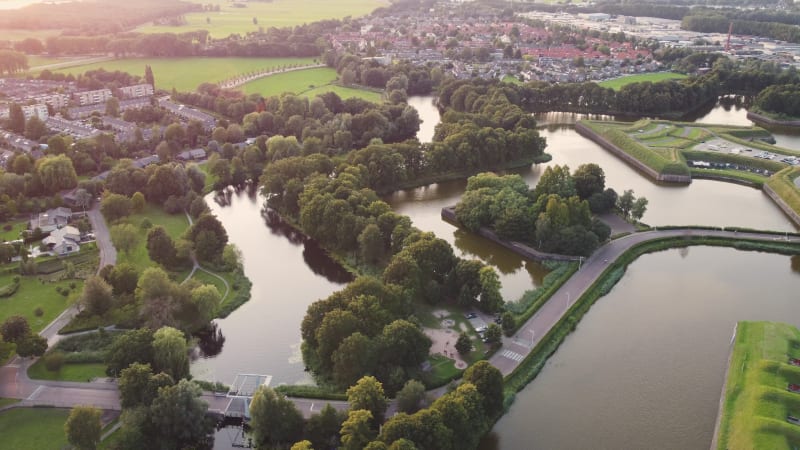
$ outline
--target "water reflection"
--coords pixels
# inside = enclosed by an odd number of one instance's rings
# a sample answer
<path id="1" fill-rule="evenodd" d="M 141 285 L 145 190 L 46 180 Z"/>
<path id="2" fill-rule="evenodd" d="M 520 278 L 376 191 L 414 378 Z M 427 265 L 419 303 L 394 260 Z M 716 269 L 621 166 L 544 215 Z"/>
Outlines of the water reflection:
<path id="1" fill-rule="evenodd" d="M 197 349 L 199 353 L 196 357 L 204 357 L 204 358 L 216 356 L 222 351 L 225 342 L 225 338 L 217 323 L 213 322 L 208 325 L 194 334 L 197 339 Z"/>

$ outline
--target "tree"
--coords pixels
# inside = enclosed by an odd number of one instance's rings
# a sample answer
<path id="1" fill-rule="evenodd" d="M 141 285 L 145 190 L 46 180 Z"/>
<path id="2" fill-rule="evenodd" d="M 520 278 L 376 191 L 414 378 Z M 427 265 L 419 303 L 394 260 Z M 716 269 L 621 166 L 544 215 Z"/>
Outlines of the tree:
<path id="1" fill-rule="evenodd" d="M 146 65 L 145 70 L 145 79 L 146 83 L 151 85 L 155 87 L 154 77 L 152 69 L 150 65 Z"/>
<path id="2" fill-rule="evenodd" d="M 227 233 L 219 220 L 213 214 L 203 214 L 194 223 L 187 232 L 189 239 L 193 241 L 198 258 L 204 261 L 217 261 L 221 256 L 224 248 L 228 241 Z"/>
<path id="3" fill-rule="evenodd" d="M 11 131 L 15 133 L 20 134 L 24 133 L 25 129 L 25 118 L 24 113 L 21 106 L 16 103 L 12 103 L 9 108 L 9 118 L 8 127 Z"/>
<path id="4" fill-rule="evenodd" d="M 147 236 L 147 246 L 148 254 L 151 260 L 166 267 L 170 267 L 175 263 L 176 257 L 176 250 L 174 242 L 162 226 L 157 226 L 149 229 Z"/>
<path id="5" fill-rule="evenodd" d="M 627 190 L 617 199 L 617 206 L 622 212 L 624 217 L 628 218 L 633 207 L 635 199 L 634 195 L 633 190 Z"/>
<path id="6" fill-rule="evenodd" d="M 455 347 L 459 354 L 463 356 L 468 354 L 473 348 L 472 342 L 469 336 L 465 332 L 461 332 L 456 342 Z"/>
<path id="7" fill-rule="evenodd" d="M 506 336 L 511 336 L 515 329 L 516 325 L 514 317 L 510 312 L 507 311 L 502 314 L 501 318 L 501 322 L 502 328 Z"/>
<path id="8" fill-rule="evenodd" d="M 113 98 L 108 99 L 106 103 L 106 114 L 113 117 L 119 117 L 120 107 L 119 100 L 115 97 L 111 97 Z"/>
<path id="9" fill-rule="evenodd" d="M 31 329 L 26 318 L 22 316 L 16 315 L 7 318 L 0 326 L 0 332 L 4 341 L 11 343 L 16 343 L 31 333 Z"/>
<path id="10" fill-rule="evenodd" d="M 292 402 L 268 387 L 262 386 L 255 391 L 250 405 L 251 425 L 257 447 L 266 447 L 295 441 L 302 434 L 303 419 L 301 414 Z"/>
<path id="11" fill-rule="evenodd" d="M 421 403 L 425 397 L 425 385 L 414 379 L 407 381 L 403 388 L 396 393 L 397 406 L 399 411 L 411 414 L 419 410 Z"/>
<path id="12" fill-rule="evenodd" d="M 645 197 L 638 197 L 634 202 L 630 210 L 632 218 L 636 221 L 641 220 L 647 209 L 648 201 Z"/>
<path id="13" fill-rule="evenodd" d="M 500 291 L 500 283 L 499 278 L 493 266 L 485 266 L 480 269 L 479 274 L 481 289 L 480 301 L 479 305 L 481 309 L 487 312 L 496 312 L 503 306 L 503 300 Z"/>
<path id="14" fill-rule="evenodd" d="M 90 276 L 86 281 L 80 298 L 80 302 L 87 311 L 93 315 L 103 315 L 111 308 L 113 301 L 112 287 L 100 276 Z"/>
<path id="15" fill-rule="evenodd" d="M 547 167 L 541 177 L 534 190 L 534 198 L 538 198 L 543 195 L 554 194 L 566 199 L 576 194 L 576 187 L 573 179 L 569 172 L 568 166 L 562 166 L 557 165 Z"/>
<path id="16" fill-rule="evenodd" d="M 432 342 L 416 324 L 403 320 L 396 320 L 385 326 L 380 336 L 381 346 L 381 352 L 385 355 L 391 355 L 391 362 L 399 366 L 413 368 L 417 367 L 427 358 Z M 382 418 L 382 415 L 377 411 L 372 411 L 376 417 Z"/>
<path id="17" fill-rule="evenodd" d="M 214 318 L 222 298 L 217 288 L 212 285 L 203 285 L 196 288 L 191 291 L 191 300 L 197 309 L 203 322 L 209 322 Z"/>
<path id="18" fill-rule="evenodd" d="M 312 415 L 305 427 L 304 436 L 310 440 L 315 448 L 322 449 L 336 447 L 339 441 L 339 434 L 342 424 L 346 417 L 335 409 L 331 404 L 327 403 L 324 408 L 317 414 Z"/>
<path id="19" fill-rule="evenodd" d="M 474 384 L 478 391 L 483 397 L 483 403 L 485 411 L 489 417 L 494 417 L 502 411 L 503 405 L 503 377 L 499 370 L 494 367 L 487 361 L 483 360 L 469 367 L 464 373 L 461 381 Z"/>
<path id="20" fill-rule="evenodd" d="M 356 332 L 345 338 L 331 356 L 333 364 L 333 376 L 338 386 L 346 387 L 350 386 L 356 382 L 361 377 L 370 372 L 374 369 L 376 361 L 376 346 L 370 338 L 359 332 Z"/>
<path id="21" fill-rule="evenodd" d="M 302 440 L 304 441 L 297 442 L 292 445 L 290 449 L 291 450 L 314 450 L 312 443 L 308 440 Z"/>
<path id="22" fill-rule="evenodd" d="M 367 263 L 376 264 L 383 255 L 385 244 L 379 228 L 374 224 L 368 224 L 358 237 L 359 246 L 362 256 Z"/>
<path id="23" fill-rule="evenodd" d="M 351 409 L 347 418 L 342 425 L 341 434 L 342 449 L 347 450 L 362 450 L 371 441 L 376 437 L 376 433 L 372 425 L 374 417 L 370 411 L 363 409 Z"/>
<path id="24" fill-rule="evenodd" d="M 137 228 L 130 224 L 119 224 L 111 227 L 110 232 L 112 242 L 115 248 L 127 254 L 139 244 L 139 234 Z"/>
<path id="25" fill-rule="evenodd" d="M 363 409 L 369 411 L 372 415 L 376 425 L 383 422 L 384 414 L 388 405 L 387 399 L 384 394 L 383 385 L 375 377 L 369 376 L 364 376 L 355 385 L 350 387 L 347 391 L 348 402 L 351 410 L 358 410 Z"/>
<path id="26" fill-rule="evenodd" d="M 502 336 L 502 331 L 501 327 L 494 323 L 490 324 L 485 332 L 485 336 L 486 342 L 493 345 L 500 343 Z"/>
<path id="27" fill-rule="evenodd" d="M 26 121 L 24 134 L 26 138 L 30 140 L 37 141 L 43 136 L 47 134 L 49 130 L 43 121 L 39 117 L 34 115 Z"/>
<path id="28" fill-rule="evenodd" d="M 36 161 L 35 168 L 45 192 L 49 194 L 54 194 L 62 190 L 74 188 L 77 184 L 77 175 L 73 166 L 72 160 L 65 155 L 57 155 L 43 158 Z"/>
<path id="29" fill-rule="evenodd" d="M 128 331 L 117 337 L 110 346 L 106 354 L 107 372 L 109 375 L 116 376 L 124 369 L 135 363 L 149 364 L 153 362 L 153 335 L 152 331 L 146 328 L 139 329 Z"/>
<path id="30" fill-rule="evenodd" d="M 154 389 L 152 368 L 149 364 L 133 363 L 121 371 L 119 376 L 118 385 L 119 394 L 122 408 L 127 409 L 133 408 L 139 406 L 149 406 L 155 398 L 156 393 Z"/>
<path id="31" fill-rule="evenodd" d="M 587 199 L 593 195 L 602 193 L 605 188 L 605 177 L 604 172 L 600 166 L 591 162 L 590 164 L 584 164 L 578 167 L 572 176 L 574 180 L 575 188 L 578 196 L 582 199 Z"/>
<path id="32" fill-rule="evenodd" d="M 209 405 L 201 399 L 202 391 L 197 384 L 188 380 L 180 380 L 176 385 L 159 388 L 157 397 L 151 403 L 149 417 L 161 448 L 210 448 L 213 444 L 213 423 L 206 415 Z"/>
<path id="33" fill-rule="evenodd" d="M 146 204 L 146 200 L 143 193 L 137 191 L 132 195 L 131 200 L 131 207 L 134 212 L 142 212 Z"/>
<path id="34" fill-rule="evenodd" d="M 39 357 L 43 355 L 47 349 L 48 345 L 46 339 L 36 334 L 28 334 L 23 338 L 16 342 L 16 351 L 19 356 L 26 357 L 34 356 Z"/>
<path id="35" fill-rule="evenodd" d="M 75 406 L 70 412 L 68 419 L 64 425 L 64 429 L 69 443 L 81 450 L 94 450 L 100 441 L 102 427 L 101 422 L 101 411 L 97 408 L 86 406 Z"/>
<path id="36" fill-rule="evenodd" d="M 100 207 L 101 211 L 105 218 L 111 222 L 114 222 L 130 214 L 132 210 L 132 204 L 130 199 L 123 195 L 113 193 L 105 196 L 102 201 Z"/>
<path id="37" fill-rule="evenodd" d="M 113 267 L 110 272 L 107 280 L 112 287 L 112 291 L 114 295 L 131 294 L 135 292 L 139 277 L 137 269 L 129 263 L 120 263 Z"/>
<path id="38" fill-rule="evenodd" d="M 189 370 L 188 347 L 185 339 L 182 333 L 177 329 L 170 327 L 162 327 L 153 334 L 153 359 L 156 369 L 166 373 L 176 380 L 184 378 L 189 375 Z"/>

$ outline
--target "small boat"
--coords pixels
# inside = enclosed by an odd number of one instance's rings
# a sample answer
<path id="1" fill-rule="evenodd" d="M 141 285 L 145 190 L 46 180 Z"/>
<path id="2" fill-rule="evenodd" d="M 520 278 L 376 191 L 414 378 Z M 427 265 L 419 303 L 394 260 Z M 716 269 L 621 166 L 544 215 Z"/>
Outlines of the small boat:
<path id="1" fill-rule="evenodd" d="M 800 385 L 796 384 L 789 384 L 787 388 L 790 392 L 796 393 L 800 393 Z"/>
<path id="2" fill-rule="evenodd" d="M 800 359 L 794 358 L 789 358 L 789 363 L 790 365 L 799 366 L 800 368 Z"/>

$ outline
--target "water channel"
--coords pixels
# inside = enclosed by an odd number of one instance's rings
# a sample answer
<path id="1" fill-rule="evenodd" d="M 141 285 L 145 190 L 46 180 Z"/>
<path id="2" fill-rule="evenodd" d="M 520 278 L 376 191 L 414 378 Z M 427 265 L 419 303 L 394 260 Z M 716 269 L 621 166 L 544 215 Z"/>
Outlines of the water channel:
<path id="1" fill-rule="evenodd" d="M 712 423 L 721 384 L 720 359 L 708 358 L 708 353 L 723 352 L 715 345 L 729 338 L 734 320 L 790 316 L 781 310 L 790 291 L 797 292 L 800 278 L 789 270 L 788 257 L 739 252 L 723 249 L 695 248 L 647 256 L 636 262 L 621 284 L 586 316 L 578 331 L 552 359 L 540 377 L 520 394 L 510 413 L 501 420 L 485 448 L 529 448 L 534 441 L 544 443 L 539 448 L 603 447 L 630 448 L 624 444 L 656 435 L 641 420 L 657 408 L 655 417 L 688 415 L 703 424 L 692 444 L 678 445 L 662 436 L 656 442 L 667 442 L 669 448 L 697 448 L 708 445 L 707 422 Z M 200 378 L 230 383 L 238 372 L 273 374 L 273 385 L 311 381 L 301 361 L 299 326 L 308 304 L 341 288 L 348 278 L 313 242 L 298 235 L 263 208 L 263 198 L 255 193 L 239 192 L 218 199 L 212 194 L 206 199 L 244 256 L 246 274 L 253 281 L 252 299 L 227 318 L 216 322 L 226 339 L 222 353 L 194 361 L 191 373 Z M 688 186 L 676 187 L 656 184 L 563 124 L 540 129 L 554 158 L 549 164 L 567 164 L 573 169 L 582 163 L 595 162 L 605 169 L 607 185 L 619 191 L 631 189 L 650 200 L 644 221 L 652 225 L 731 225 L 788 231 L 796 228 L 768 198 L 756 189 L 720 182 L 697 180 Z M 419 229 L 430 231 L 451 243 L 460 256 L 479 258 L 495 266 L 502 277 L 504 298 L 511 301 L 540 283 L 547 270 L 440 220 L 440 208 L 457 203 L 467 183 L 462 180 L 398 192 L 386 198 L 396 212 L 408 215 Z M 551 402 L 575 405 L 532 429 L 532 417 L 549 417 L 538 387 L 548 374 L 558 380 L 589 384 L 598 395 L 576 395 L 562 388 L 559 395 L 545 388 Z M 601 367 L 587 365 L 587 380 L 580 380 L 560 369 L 568 361 L 560 359 L 575 342 L 586 347 L 596 365 L 600 355 L 608 374 L 590 375 Z M 420 112 L 423 123 L 420 138 L 428 141 L 439 115 L 430 97 L 408 99 Z M 749 125 L 743 110 L 718 106 L 697 121 Z M 686 343 L 681 354 L 669 346 L 673 335 L 707 336 L 710 348 L 693 354 L 694 346 Z M 703 406 L 680 404 L 675 396 L 695 398 L 699 395 L 683 395 L 687 383 L 703 385 Z M 763 306 L 763 317 L 734 307 L 752 298 L 763 298 L 764 305 L 775 303 L 775 310 Z M 588 401 L 595 397 L 625 404 L 625 415 L 607 414 L 607 404 Z M 533 187 L 546 165 L 516 171 Z M 617 380 L 614 370 L 626 370 L 627 390 L 605 395 Z M 583 414 L 582 422 L 602 423 L 577 433 L 568 413 Z M 661 367 L 650 360 L 662 351 L 670 370 L 657 376 L 651 371 Z M 780 144 L 800 149 L 800 137 L 778 134 L 776 138 Z M 614 436 L 614 427 L 625 428 L 624 441 L 603 442 L 603 436 Z M 612 305 L 614 320 L 594 317 L 607 304 Z M 571 116 L 551 114 L 536 120 L 563 123 Z M 584 336 L 582 329 L 601 328 L 607 334 Z M 667 325 L 642 326 L 642 319 L 655 318 Z M 769 285 L 769 297 L 757 291 Z M 676 377 L 678 368 L 690 379 Z M 559 440 L 572 433 L 574 441 Z M 630 415 L 640 421 L 625 422 Z M 712 327 L 715 320 L 728 322 Z M 648 360 L 630 355 L 649 355 Z M 654 447 L 649 442 L 635 447 Z M 726 312 L 716 318 L 717 309 Z M 655 390 L 662 397 L 650 397 Z"/>

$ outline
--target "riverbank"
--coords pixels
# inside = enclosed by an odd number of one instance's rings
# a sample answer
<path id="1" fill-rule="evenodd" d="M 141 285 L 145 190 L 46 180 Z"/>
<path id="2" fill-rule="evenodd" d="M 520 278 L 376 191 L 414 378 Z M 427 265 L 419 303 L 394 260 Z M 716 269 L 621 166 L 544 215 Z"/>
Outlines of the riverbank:
<path id="1" fill-rule="evenodd" d="M 800 120 L 788 120 L 776 119 L 768 116 L 764 114 L 757 113 L 752 111 L 748 111 L 746 117 L 750 120 L 761 125 L 776 127 L 796 128 L 800 126 Z"/>
<path id="2" fill-rule="evenodd" d="M 710 449 L 744 449 L 757 448 L 786 449 L 795 448 L 800 442 L 800 426 L 789 421 L 789 416 L 800 417 L 800 395 L 789 391 L 787 387 L 794 383 L 800 383 L 800 367 L 790 364 L 791 358 L 800 358 L 800 330 L 788 324 L 768 322 L 740 322 L 737 327 L 735 341 L 728 367 L 721 413 L 718 419 L 718 430 Z"/>

